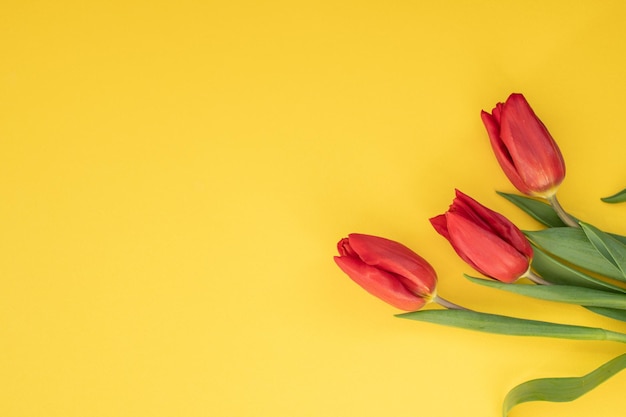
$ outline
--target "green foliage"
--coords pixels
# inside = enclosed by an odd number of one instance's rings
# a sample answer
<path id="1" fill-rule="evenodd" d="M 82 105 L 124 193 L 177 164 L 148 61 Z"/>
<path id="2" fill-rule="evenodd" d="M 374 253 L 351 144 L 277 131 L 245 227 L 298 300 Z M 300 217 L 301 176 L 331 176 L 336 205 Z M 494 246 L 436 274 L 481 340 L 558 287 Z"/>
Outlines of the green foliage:
<path id="1" fill-rule="evenodd" d="M 531 380 L 523 383 L 510 390 L 504 400 L 502 413 L 503 417 L 507 417 L 511 409 L 517 405 L 526 402 L 534 401 L 567 402 L 572 401 L 592 390 L 605 381 L 625 368 L 626 368 L 626 354 L 622 354 L 601 366 L 588 374 L 581 377 L 553 378 L 546 378 Z"/>
<path id="2" fill-rule="evenodd" d="M 588 306 L 609 308 L 626 310 L 626 296 L 616 293 L 574 286 L 564 285 L 538 285 L 508 284 L 497 281 L 477 278 L 465 275 L 469 281 L 485 286 L 517 294 L 544 300 Z"/>
<path id="3" fill-rule="evenodd" d="M 626 188 L 611 196 L 607 197 L 601 198 L 602 201 L 609 203 L 617 203 L 626 202 Z"/>
<path id="4" fill-rule="evenodd" d="M 424 310 L 396 315 L 398 317 L 413 320 L 460 328 L 488 333 L 519 336 L 530 336 L 584 340 L 608 340 L 626 343 L 626 334 L 619 333 L 599 328 L 580 326 L 524 319 L 465 310 Z"/>
<path id="5" fill-rule="evenodd" d="M 525 232 L 526 236 L 530 239 L 532 243 L 558 258 L 583 269 L 589 271 L 611 278 L 622 281 L 626 281 L 626 277 L 621 270 L 602 253 L 598 251 L 597 242 L 590 241 L 587 235 L 582 228 L 564 227 L 556 227 L 537 231 L 529 231 Z"/>
<path id="6" fill-rule="evenodd" d="M 500 192 L 496 192 L 501 196 L 508 200 L 528 214 L 533 218 L 545 226 L 550 227 L 566 227 L 565 223 L 559 218 L 557 214 L 549 204 L 542 201 L 519 195 Z"/>

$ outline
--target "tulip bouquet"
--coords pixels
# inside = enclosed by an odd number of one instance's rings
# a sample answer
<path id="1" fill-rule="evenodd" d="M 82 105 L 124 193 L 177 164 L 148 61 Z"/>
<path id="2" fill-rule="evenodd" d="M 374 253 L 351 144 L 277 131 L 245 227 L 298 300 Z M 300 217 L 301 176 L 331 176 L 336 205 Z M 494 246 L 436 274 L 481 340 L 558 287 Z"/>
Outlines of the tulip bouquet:
<path id="1" fill-rule="evenodd" d="M 511 94 L 505 103 L 498 103 L 491 113 L 483 111 L 481 116 L 497 160 L 509 180 L 523 195 L 498 193 L 546 227 L 541 230 L 523 232 L 505 217 L 458 190 L 454 201 L 446 212 L 429 220 L 435 231 L 446 239 L 460 258 L 487 278 L 465 277 L 477 284 L 544 300 L 580 305 L 595 314 L 626 322 L 626 236 L 605 232 L 568 214 L 557 200 L 556 193 L 565 176 L 565 165 L 561 152 L 547 129 L 521 94 Z M 534 336 L 583 340 L 602 340 L 626 343 L 626 334 L 605 329 L 525 319 L 485 313 L 466 308 L 441 297 L 437 292 L 437 274 L 428 262 L 403 244 L 381 237 L 362 234 L 351 234 L 339 241 L 335 262 L 348 276 L 369 293 L 405 312 L 396 317 L 491 333 L 524 336 Z M 516 405 L 530 401 L 571 401 L 591 390 L 608 378 L 626 367 L 626 352 L 581 377 L 536 379 L 521 384 L 509 391 L 503 403 L 503 417 Z M 608 203 L 626 202 L 626 189 L 602 200 Z M 435 303 L 445 308 L 423 309 L 428 303 Z M 531 285 L 519 284 L 523 278 Z"/>

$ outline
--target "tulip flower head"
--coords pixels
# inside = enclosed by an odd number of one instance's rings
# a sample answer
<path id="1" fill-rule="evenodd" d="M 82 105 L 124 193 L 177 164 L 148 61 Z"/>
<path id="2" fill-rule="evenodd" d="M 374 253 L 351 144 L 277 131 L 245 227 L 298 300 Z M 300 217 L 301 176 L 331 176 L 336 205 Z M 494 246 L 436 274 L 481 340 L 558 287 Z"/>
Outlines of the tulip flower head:
<path id="1" fill-rule="evenodd" d="M 552 196 L 565 177 L 565 164 L 560 150 L 545 126 L 535 114 L 522 94 L 511 94 L 505 103 L 498 103 L 491 114 L 481 111 L 481 117 L 487 131 L 495 155 L 503 171 L 515 187 L 521 192 L 529 196 L 548 197 Z"/>
<path id="2" fill-rule="evenodd" d="M 380 237 L 362 234 L 351 234 L 346 238 L 341 239 L 338 244 L 339 256 L 334 257 L 336 263 L 351 279 L 371 294 L 397 308 L 407 311 L 413 311 L 418 310 L 431 300 L 434 295 L 437 281 L 436 273 L 427 261 L 405 246 L 397 242 Z"/>
<path id="3" fill-rule="evenodd" d="M 456 189 L 456 197 L 446 213 L 430 219 L 431 223 L 437 232 L 446 238 L 460 257 L 473 268 L 487 276 L 500 281 L 510 283 L 523 276 L 528 272 L 533 253 L 532 248 L 523 233 L 510 221 L 500 214 L 489 209 Z"/>

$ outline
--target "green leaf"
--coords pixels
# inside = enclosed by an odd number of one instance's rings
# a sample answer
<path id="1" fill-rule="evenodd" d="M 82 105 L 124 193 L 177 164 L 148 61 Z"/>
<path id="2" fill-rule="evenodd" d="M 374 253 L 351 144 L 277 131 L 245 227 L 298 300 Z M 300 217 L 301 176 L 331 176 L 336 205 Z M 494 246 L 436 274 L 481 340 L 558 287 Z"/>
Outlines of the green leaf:
<path id="1" fill-rule="evenodd" d="M 612 319 L 621 321 L 626 323 L 626 310 L 615 309 L 599 307 L 585 307 L 586 309 L 592 312 Z"/>
<path id="2" fill-rule="evenodd" d="M 540 249 L 533 245 L 534 255 L 532 265 L 533 270 L 548 281 L 554 284 L 570 285 L 618 293 L 626 294 L 626 289 L 617 286 L 604 281 L 599 280 L 591 276 L 570 267 L 550 256 Z M 607 308 L 582 306 L 592 312 L 610 318 L 626 322 L 626 310 L 613 309 Z"/>
<path id="3" fill-rule="evenodd" d="M 619 234 L 608 233 L 610 236 L 624 244 L 626 244 L 626 236 L 618 235 Z"/>
<path id="4" fill-rule="evenodd" d="M 550 227 L 566 227 L 565 223 L 560 219 L 550 204 L 546 203 L 546 202 L 519 195 L 499 192 L 496 193 L 508 200 L 528 214 L 533 218 L 545 226 Z M 626 244 L 626 236 L 612 234 L 610 235 Z"/>
<path id="5" fill-rule="evenodd" d="M 503 417 L 507 417 L 511 409 L 517 405 L 523 403 L 533 401 L 566 402 L 572 401 L 592 390 L 605 381 L 625 368 L 626 368 L 626 354 L 623 354 L 600 366 L 595 370 L 581 377 L 553 378 L 545 378 L 532 380 L 522 383 L 511 390 L 506 396 L 503 405 Z"/>
<path id="6" fill-rule="evenodd" d="M 626 289 L 598 279 L 571 267 L 551 256 L 533 244 L 533 250 L 534 254 L 531 266 L 536 273 L 546 280 L 553 284 L 570 285 L 600 290 L 621 293 L 626 293 Z"/>
<path id="7" fill-rule="evenodd" d="M 463 310 L 424 310 L 400 314 L 396 317 L 454 327 L 495 334 L 559 338 L 579 340 L 606 340 L 626 343 L 626 334 L 619 333 L 599 328 L 586 327 L 517 318 L 492 314 Z"/>
<path id="8" fill-rule="evenodd" d="M 621 309 L 626 309 L 626 294 L 621 294 L 567 285 L 541 285 L 509 284 L 496 281 L 477 278 L 465 275 L 466 278 L 477 284 L 534 298 L 550 301 L 588 306 Z"/>
<path id="9" fill-rule="evenodd" d="M 511 194 L 497 191 L 498 194 L 511 202 L 539 222 L 548 227 L 565 227 L 565 224 L 559 217 L 552 207 L 547 203 L 531 198 L 514 194 Z"/>
<path id="10" fill-rule="evenodd" d="M 611 196 L 607 197 L 601 198 L 602 201 L 609 203 L 617 203 L 626 202 L 626 188 L 621 191 Z"/>
<path id="11" fill-rule="evenodd" d="M 620 270 L 625 280 L 626 280 L 626 245 L 625 245 L 608 234 L 587 223 L 580 222 L 581 227 L 589 240 L 601 255 L 618 269 Z"/>
<path id="12" fill-rule="evenodd" d="M 616 239 L 624 244 L 626 244 L 626 236 L 619 235 L 615 234 L 609 233 L 609 235 Z"/>
<path id="13" fill-rule="evenodd" d="M 536 245 L 553 255 L 569 263 L 577 266 L 583 269 L 597 273 L 616 280 L 626 281 L 626 279 L 620 270 L 603 256 L 590 241 L 582 228 L 564 227 L 557 227 L 538 231 L 528 231 L 524 232 L 529 239 Z"/>

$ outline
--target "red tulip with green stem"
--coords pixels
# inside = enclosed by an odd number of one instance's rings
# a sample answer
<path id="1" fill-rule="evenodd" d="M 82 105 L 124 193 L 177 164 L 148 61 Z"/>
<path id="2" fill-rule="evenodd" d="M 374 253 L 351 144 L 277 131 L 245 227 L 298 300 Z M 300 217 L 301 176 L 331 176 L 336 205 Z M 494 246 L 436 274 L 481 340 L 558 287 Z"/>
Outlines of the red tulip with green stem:
<path id="1" fill-rule="evenodd" d="M 530 265 L 533 255 L 533 249 L 523 233 L 510 221 L 500 214 L 484 206 L 456 189 L 456 196 L 447 212 L 430 219 L 431 223 L 437 232 L 447 239 L 460 257 L 473 268 L 487 276 L 506 283 L 513 283 L 522 277 L 526 277 L 539 284 L 548 283 L 530 270 Z"/>
<path id="2" fill-rule="evenodd" d="M 420 309 L 430 302 L 435 302 L 447 308 L 460 309 L 464 308 L 439 297 L 436 292 L 437 278 L 436 272 L 428 262 L 406 246 L 399 243 L 385 238 L 370 235 L 354 233 L 340 240 L 337 246 L 339 255 L 334 258 L 337 265 L 354 281 L 369 293 L 397 308 L 407 311 L 415 311 Z"/>
<path id="3" fill-rule="evenodd" d="M 557 189 L 564 179 L 566 170 L 564 160 L 558 146 L 545 126 L 532 109 L 523 95 L 514 93 L 510 95 L 505 103 L 498 103 L 491 113 L 481 111 L 481 117 L 487 131 L 495 156 L 504 172 L 515 187 L 524 194 L 531 196 L 545 198 L 552 206 L 564 223 L 573 227 L 579 227 L 578 222 L 563 209 L 556 196 Z"/>

